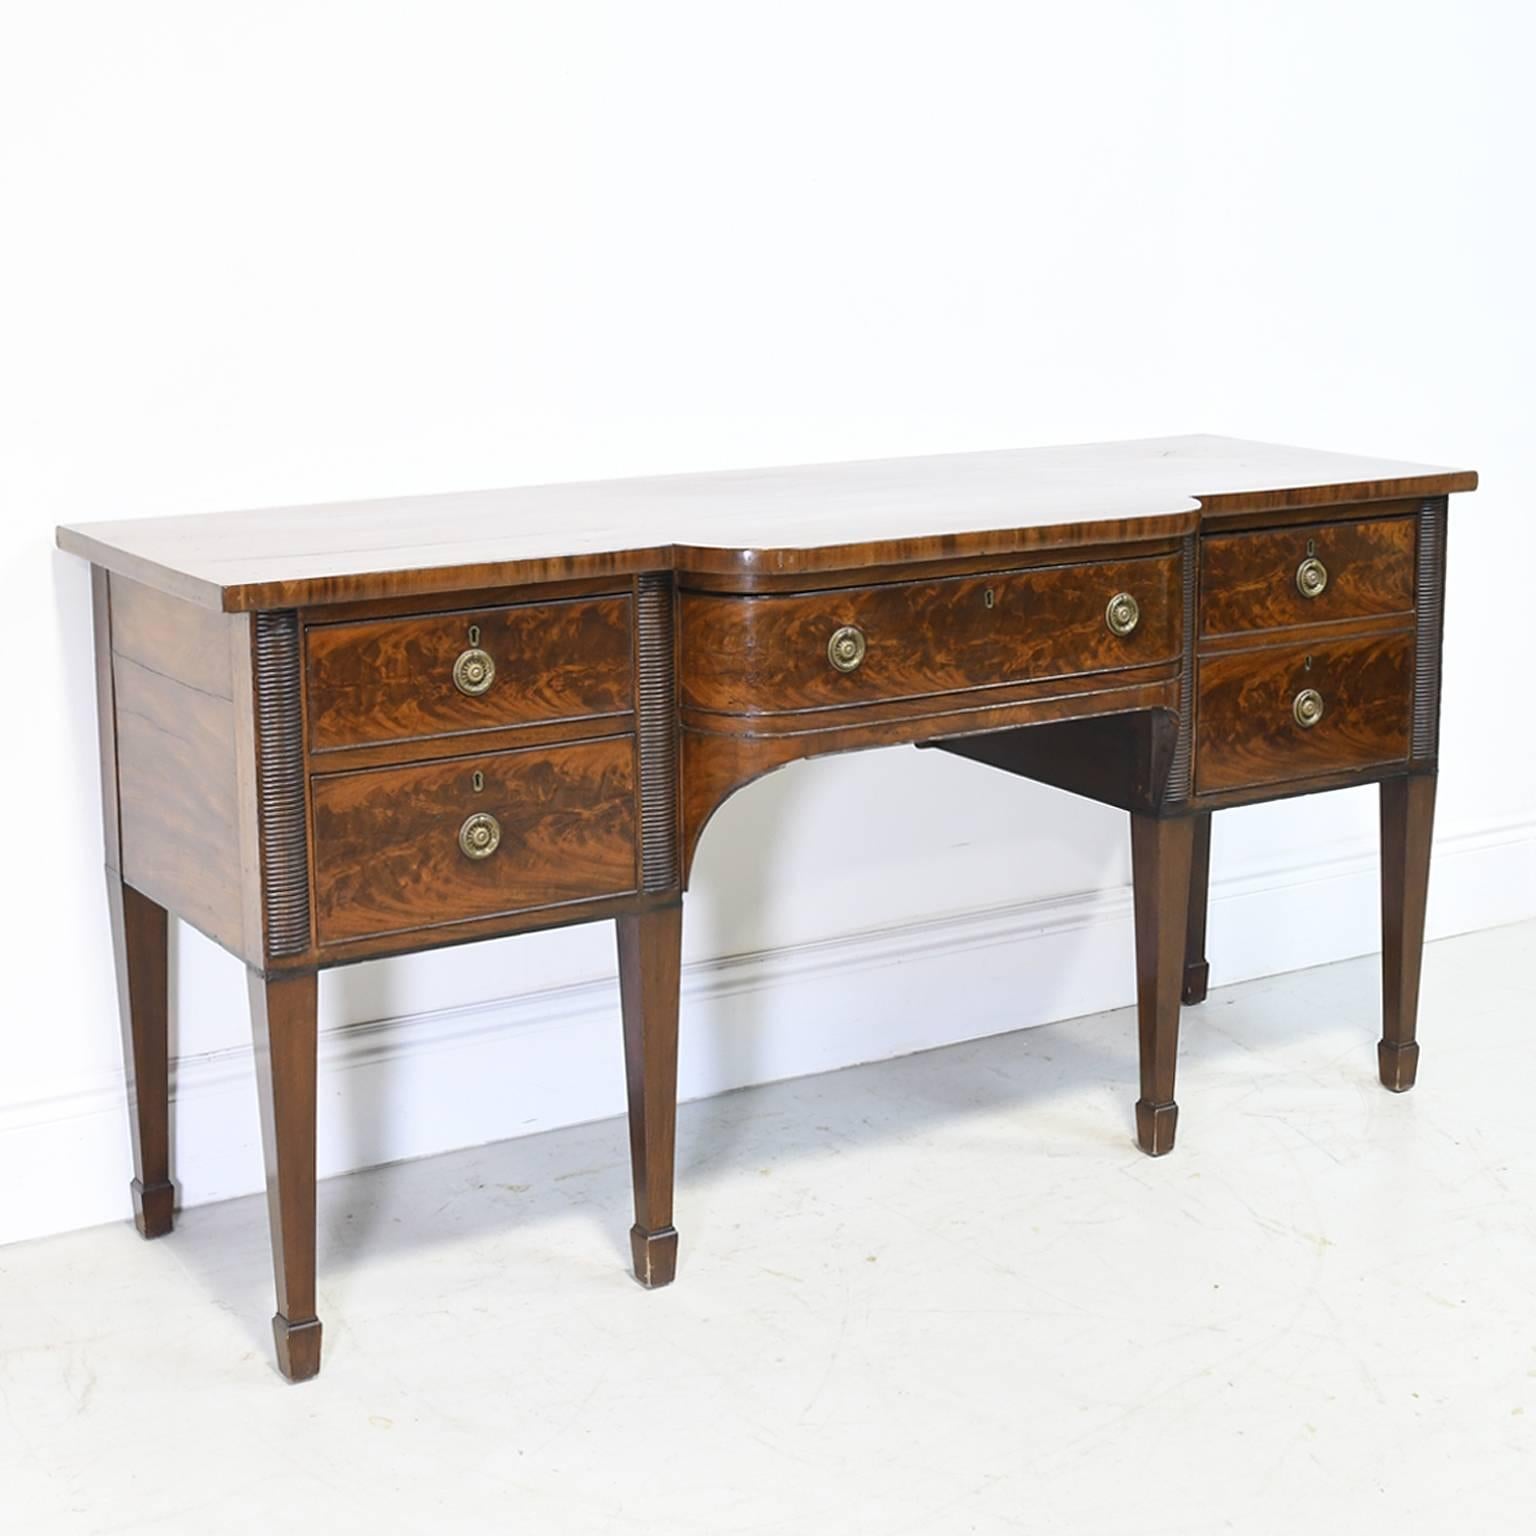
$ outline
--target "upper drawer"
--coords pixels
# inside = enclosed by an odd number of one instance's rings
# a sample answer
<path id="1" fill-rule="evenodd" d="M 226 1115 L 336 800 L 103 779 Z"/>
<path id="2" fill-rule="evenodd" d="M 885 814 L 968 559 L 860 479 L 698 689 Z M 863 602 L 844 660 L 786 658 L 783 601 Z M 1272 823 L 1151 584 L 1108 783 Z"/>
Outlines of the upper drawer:
<path id="1" fill-rule="evenodd" d="M 1170 661 L 1177 657 L 1179 634 L 1179 558 L 1171 555 L 980 576 L 775 596 L 748 597 L 687 593 L 682 602 L 681 676 L 684 701 L 696 709 L 751 715 L 920 697 L 987 686 Z M 1107 608 L 1122 593 L 1134 599 L 1135 621 L 1125 634 L 1112 629 Z M 1122 628 L 1131 613 L 1127 604 L 1115 615 Z"/>
<path id="2" fill-rule="evenodd" d="M 311 748 L 320 750 L 627 712 L 633 708 L 631 599 L 617 595 L 465 611 L 322 625 L 307 629 L 308 722 Z"/>
<path id="3" fill-rule="evenodd" d="M 1277 628 L 1306 623 L 1411 612 L 1414 598 L 1415 522 L 1411 516 L 1349 523 L 1326 523 L 1261 532 L 1206 537 L 1201 544 L 1201 633 L 1208 635 Z"/>

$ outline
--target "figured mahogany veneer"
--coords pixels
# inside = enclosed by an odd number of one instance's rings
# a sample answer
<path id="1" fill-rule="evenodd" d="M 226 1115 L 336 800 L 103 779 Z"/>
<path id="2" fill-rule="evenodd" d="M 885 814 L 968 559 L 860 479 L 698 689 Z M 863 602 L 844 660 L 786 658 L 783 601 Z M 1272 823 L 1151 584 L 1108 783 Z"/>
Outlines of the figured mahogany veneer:
<path id="1" fill-rule="evenodd" d="M 147 1238 L 171 1229 L 167 917 L 191 921 L 248 965 L 272 1234 L 279 1369 L 296 1381 L 319 1370 L 322 1326 L 314 1305 L 318 971 L 342 963 L 576 922 L 615 919 L 635 1195 L 634 1272 L 647 1287 L 670 1282 L 677 1263 L 673 1170 L 683 892 L 702 828 L 733 793 L 787 762 L 900 742 L 927 746 L 1115 805 L 1131 814 L 1141 1086 L 1135 1134 L 1153 1156 L 1173 1147 L 1179 1003 L 1204 997 L 1206 888 L 1213 808 L 1379 781 L 1384 859 L 1381 1081 L 1401 1092 L 1417 1075 L 1416 1006 L 1437 757 L 1447 495 L 1476 485 L 1468 472 L 1207 437 L 655 478 L 59 529 L 59 544 L 91 560 L 107 872 L 129 1076 L 136 1221 Z M 843 626 L 857 630 L 857 665 L 835 667 L 827 642 Z M 1297 588 L 1297 565 L 1310 558 L 1327 569 L 1310 597 Z M 1121 592 L 1140 610 L 1128 633 L 1105 612 Z M 1321 718 L 1298 723 L 1296 694 L 1320 695 Z"/>
<path id="2" fill-rule="evenodd" d="M 436 763 L 317 776 L 312 789 L 317 937 L 322 946 L 635 891 L 636 887 L 634 739 L 624 736 L 579 743 L 463 757 Z M 461 827 L 469 817 L 491 815 L 499 828 L 499 846 L 482 860 L 468 857 L 458 844 Z"/>
<path id="3" fill-rule="evenodd" d="M 632 600 L 622 595 L 310 626 L 306 634 L 309 739 L 312 751 L 489 730 L 499 727 L 620 714 L 633 711 Z M 493 679 L 482 694 L 467 694 L 453 681 L 456 658 L 471 648 L 483 651 L 494 663 Z"/>
<path id="4" fill-rule="evenodd" d="M 1401 632 L 1207 657 L 1199 662 L 1195 788 L 1205 793 L 1406 762 L 1411 705 L 1412 633 Z M 1294 700 L 1309 689 L 1322 699 L 1322 718 L 1306 727 L 1295 718 Z"/>
<path id="5" fill-rule="evenodd" d="M 1416 535 L 1414 518 L 1403 516 L 1375 520 L 1294 525 L 1274 531 L 1208 536 L 1202 542 L 1200 622 L 1202 635 L 1208 636 L 1385 615 L 1410 615 L 1413 609 Z M 1300 567 L 1309 559 L 1318 560 L 1326 574 L 1326 584 L 1316 596 L 1304 596 L 1296 578 Z"/>
<path id="6" fill-rule="evenodd" d="M 939 581 L 859 587 L 797 595 L 743 597 L 684 593 L 679 636 L 684 710 L 755 716 L 926 697 L 980 688 L 1146 665 L 1176 658 L 1179 632 L 1179 561 L 1165 558 L 1068 565 Z M 855 671 L 843 672 L 828 663 L 828 640 L 843 626 L 854 626 L 866 637 L 867 651 Z M 1111 632 L 1105 621 L 1106 604 L 1121 591 L 1133 595 L 1141 609 L 1136 629 L 1124 637 Z"/>

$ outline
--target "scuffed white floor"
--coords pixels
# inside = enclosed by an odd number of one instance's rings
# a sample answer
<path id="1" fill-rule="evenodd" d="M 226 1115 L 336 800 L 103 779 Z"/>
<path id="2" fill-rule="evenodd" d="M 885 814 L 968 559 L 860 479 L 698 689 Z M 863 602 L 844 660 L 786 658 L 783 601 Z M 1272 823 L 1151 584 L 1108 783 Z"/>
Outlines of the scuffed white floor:
<path id="1" fill-rule="evenodd" d="M 266 1214 L 259 1198 L 187 1211 L 172 1237 L 146 1245 L 125 1225 L 0 1249 L 0 1523 L 3 1532 L 352 1533 L 798 1532 L 812 1536 L 1032 1532 L 1078 1535 L 1536 1531 L 1536 1159 L 1531 1080 L 1536 1062 L 1536 923 L 1437 943 L 1426 956 L 1419 1088 L 1398 1098 L 1376 1085 L 1377 961 L 1368 959 L 1221 990 L 1184 1016 L 1178 1149 L 1155 1163 L 1133 1148 L 1134 1020 L 1122 1011 L 684 1107 L 680 1130 L 678 1283 L 649 1295 L 627 1278 L 628 1172 L 624 1125 L 614 1121 L 334 1180 L 320 1188 L 322 1376 L 290 1388 L 272 1370 Z"/>

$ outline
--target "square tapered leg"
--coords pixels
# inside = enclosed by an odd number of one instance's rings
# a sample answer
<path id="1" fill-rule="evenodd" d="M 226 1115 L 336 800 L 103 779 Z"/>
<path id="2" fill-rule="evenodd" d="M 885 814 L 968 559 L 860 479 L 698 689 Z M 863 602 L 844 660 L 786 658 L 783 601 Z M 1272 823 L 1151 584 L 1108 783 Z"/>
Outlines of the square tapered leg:
<path id="1" fill-rule="evenodd" d="M 1151 1156 L 1161 1156 L 1173 1148 L 1178 1111 L 1174 1098 L 1180 1007 L 1187 939 L 1186 925 L 1194 834 L 1192 816 L 1163 818 L 1133 812 L 1131 822 L 1141 1096 L 1136 1108 L 1138 1144 Z"/>
<path id="2" fill-rule="evenodd" d="M 669 1284 L 675 1276 L 678 1237 L 672 1217 L 676 1109 L 681 930 L 681 904 L 618 918 L 617 930 L 635 1208 L 631 1237 L 635 1277 L 649 1289 Z"/>
<path id="3" fill-rule="evenodd" d="M 154 1238 L 172 1231 L 175 1194 L 169 1171 L 168 932 L 168 915 L 164 908 L 125 883 L 114 869 L 107 869 L 107 882 L 123 1038 L 134 1174 L 131 1187 L 135 1225 L 142 1237 Z"/>
<path id="4" fill-rule="evenodd" d="M 1436 785 L 1435 774 L 1422 774 L 1386 780 L 1380 786 L 1382 924 L 1383 1034 L 1378 1046 L 1378 1067 L 1381 1083 L 1393 1092 L 1405 1092 L 1415 1084 L 1419 1056 L 1416 1029 Z"/>
<path id="5" fill-rule="evenodd" d="M 249 982 L 277 1304 L 273 1325 L 279 1371 L 292 1382 L 310 1378 L 319 1371 L 321 1326 L 315 1312 L 316 1258 L 317 979 L 314 974 L 264 977 L 252 970 Z"/>

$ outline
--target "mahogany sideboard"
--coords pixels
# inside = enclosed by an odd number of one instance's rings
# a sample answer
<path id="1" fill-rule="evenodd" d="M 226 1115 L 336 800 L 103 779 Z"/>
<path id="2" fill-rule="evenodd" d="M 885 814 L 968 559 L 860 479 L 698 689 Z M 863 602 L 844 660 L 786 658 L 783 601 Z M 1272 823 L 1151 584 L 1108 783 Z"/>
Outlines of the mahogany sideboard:
<path id="1" fill-rule="evenodd" d="M 1210 815 L 1219 808 L 1371 782 L 1380 784 L 1383 985 L 1379 1077 L 1394 1092 L 1410 1088 L 1436 771 L 1448 495 L 1476 488 L 1475 473 L 1207 437 L 615 481 L 64 527 L 58 544 L 92 562 L 106 862 L 125 1042 L 138 1231 L 153 1238 L 172 1229 L 167 1042 L 167 921 L 179 916 L 248 966 L 277 1295 L 274 1328 L 279 1369 L 295 1381 L 319 1370 L 321 1327 L 315 1308 L 316 975 L 358 960 L 578 922 L 616 921 L 635 1201 L 634 1272 L 647 1287 L 673 1280 L 677 1248 L 672 1196 L 682 899 L 700 832 L 727 796 L 783 763 L 900 742 L 941 749 L 1094 798 L 1130 813 L 1140 1054 L 1139 1145 L 1154 1157 L 1173 1148 L 1179 1004 L 1202 1000 Z"/>

